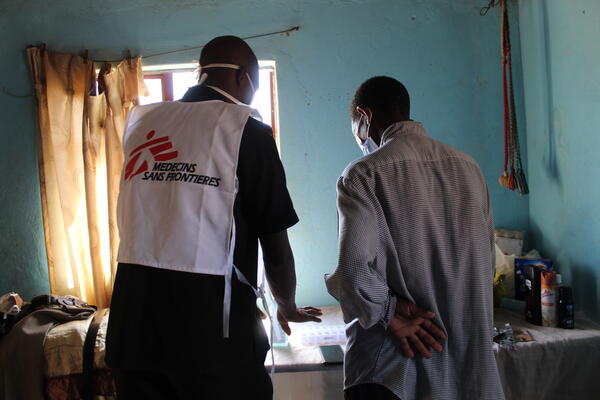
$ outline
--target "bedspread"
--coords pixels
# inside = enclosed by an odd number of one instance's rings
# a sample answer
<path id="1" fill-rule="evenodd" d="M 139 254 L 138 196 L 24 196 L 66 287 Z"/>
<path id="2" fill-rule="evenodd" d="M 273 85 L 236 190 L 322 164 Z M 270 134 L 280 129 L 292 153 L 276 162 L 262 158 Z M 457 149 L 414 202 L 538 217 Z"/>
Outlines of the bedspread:
<path id="1" fill-rule="evenodd" d="M 83 346 L 88 329 L 93 319 L 92 316 L 85 320 L 73 321 L 59 325 L 50 330 L 44 344 L 44 350 L 46 362 L 45 370 L 46 382 L 45 392 L 48 400 L 62 400 L 80 398 L 83 385 Z M 108 319 L 108 311 L 104 316 L 99 328 L 95 343 L 94 360 L 94 392 L 102 398 L 107 398 L 115 393 L 115 387 L 112 375 L 104 360 L 105 356 L 106 334 Z"/>

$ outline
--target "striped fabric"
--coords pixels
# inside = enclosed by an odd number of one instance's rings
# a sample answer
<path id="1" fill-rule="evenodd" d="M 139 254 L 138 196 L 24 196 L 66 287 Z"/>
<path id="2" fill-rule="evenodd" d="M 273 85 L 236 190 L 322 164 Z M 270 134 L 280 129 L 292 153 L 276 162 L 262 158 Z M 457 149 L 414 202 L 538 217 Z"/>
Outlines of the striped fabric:
<path id="1" fill-rule="evenodd" d="M 401 399 L 479 400 L 504 398 L 492 348 L 493 311 L 492 282 L 494 271 L 494 243 L 492 214 L 486 184 L 477 163 L 469 156 L 449 146 L 428 137 L 420 122 L 407 121 L 391 125 L 383 135 L 381 148 L 349 165 L 338 182 L 339 244 L 339 262 L 336 271 L 326 279 L 328 290 L 340 302 L 347 324 L 348 346 L 345 362 L 345 388 L 362 383 L 377 383 L 386 386 Z M 395 307 L 395 296 L 401 296 L 436 313 L 435 322 L 447 333 L 443 353 L 436 353 L 429 360 L 419 356 L 411 360 L 402 355 L 398 342 L 386 329 Z"/>

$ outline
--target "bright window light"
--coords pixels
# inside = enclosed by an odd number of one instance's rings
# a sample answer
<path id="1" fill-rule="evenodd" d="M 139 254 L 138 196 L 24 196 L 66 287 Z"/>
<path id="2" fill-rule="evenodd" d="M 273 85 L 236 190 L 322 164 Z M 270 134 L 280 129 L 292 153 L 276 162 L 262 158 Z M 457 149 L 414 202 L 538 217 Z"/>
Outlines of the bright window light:
<path id="1" fill-rule="evenodd" d="M 198 80 L 198 72 L 194 71 L 187 71 L 185 72 L 173 72 L 173 96 L 174 100 L 178 100 L 182 98 L 189 88 L 196 85 Z"/>
<path id="2" fill-rule="evenodd" d="M 144 66 L 143 70 L 146 75 L 145 82 L 149 92 L 149 96 L 140 98 L 140 105 L 181 99 L 190 87 L 197 85 L 198 77 L 197 64 L 189 63 L 187 64 L 169 64 L 150 66 Z M 275 61 L 259 60 L 259 88 L 256 93 L 251 106 L 259 111 L 265 123 L 273 128 L 275 138 L 278 143 L 276 83 L 275 76 Z"/>
<path id="3" fill-rule="evenodd" d="M 144 97 L 140 97 L 139 101 L 142 105 L 160 102 L 163 101 L 162 85 L 162 81 L 159 79 L 145 79 L 144 81 L 150 95 Z"/>

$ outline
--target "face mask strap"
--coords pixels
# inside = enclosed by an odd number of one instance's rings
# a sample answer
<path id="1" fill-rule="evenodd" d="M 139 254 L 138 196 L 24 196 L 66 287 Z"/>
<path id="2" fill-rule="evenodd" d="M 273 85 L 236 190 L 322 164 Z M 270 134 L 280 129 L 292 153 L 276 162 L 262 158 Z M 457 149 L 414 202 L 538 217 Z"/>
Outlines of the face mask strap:
<path id="1" fill-rule="evenodd" d="M 248 73 L 246 73 L 246 75 L 249 81 L 251 88 L 252 92 L 255 93 L 256 93 L 256 89 L 253 83 L 252 79 Z"/>
<path id="2" fill-rule="evenodd" d="M 360 118 L 356 124 L 356 130 L 355 135 L 361 142 L 366 141 L 369 137 L 369 133 L 370 125 L 369 123 L 364 115 L 360 114 Z M 364 138 L 360 136 L 364 134 Z"/>
<path id="3" fill-rule="evenodd" d="M 214 63 L 203 66 L 200 66 L 200 69 L 213 68 L 226 68 L 238 70 L 240 69 L 240 66 L 239 65 L 224 63 Z"/>
<path id="4" fill-rule="evenodd" d="M 369 134 L 370 126 L 372 121 L 368 121 L 366 116 L 360 113 L 360 118 L 357 124 L 356 129 L 356 134 L 354 135 L 358 145 L 363 153 L 364 156 L 371 153 L 378 149 L 379 147 L 372 138 Z M 368 109 L 369 118 L 372 120 L 372 112 Z M 359 135 L 363 133 L 367 136 L 364 140 Z"/>
<path id="5" fill-rule="evenodd" d="M 214 68 L 227 68 L 237 70 L 242 69 L 239 65 L 224 63 L 213 63 L 203 66 L 199 66 L 198 69 L 200 76 L 198 84 L 201 85 L 205 82 L 208 77 L 208 73 L 202 71 L 205 69 Z M 246 75 L 248 79 L 253 93 L 256 93 L 256 89 L 250 76 L 246 71 Z"/>
<path id="6" fill-rule="evenodd" d="M 227 68 L 231 69 L 238 70 L 242 67 L 239 66 L 234 64 L 222 63 L 213 63 L 207 65 L 201 66 L 200 65 L 198 69 L 200 73 L 199 83 L 197 84 L 201 85 L 205 82 L 208 76 L 207 72 L 203 72 L 204 69 L 215 68 Z"/>
<path id="7" fill-rule="evenodd" d="M 380 147 L 374 142 L 374 141 L 370 136 L 365 142 L 361 144 L 359 142 L 359 146 L 364 155 L 368 155 L 368 154 L 372 153 Z"/>

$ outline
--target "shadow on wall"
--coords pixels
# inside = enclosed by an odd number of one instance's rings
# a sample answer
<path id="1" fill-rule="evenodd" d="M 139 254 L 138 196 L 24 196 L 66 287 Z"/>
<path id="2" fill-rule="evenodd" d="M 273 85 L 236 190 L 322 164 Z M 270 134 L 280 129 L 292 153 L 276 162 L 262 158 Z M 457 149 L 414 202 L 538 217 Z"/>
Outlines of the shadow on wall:
<path id="1" fill-rule="evenodd" d="M 546 81 L 546 116 L 548 136 L 547 145 L 547 153 L 544 159 L 549 177 L 560 187 L 561 183 L 557 160 L 557 131 L 560 131 L 560 112 L 555 106 L 552 76 L 551 55 L 548 12 L 546 2 L 542 1 L 542 6 L 543 10 L 544 38 L 545 47 L 544 49 Z"/>
<path id="2" fill-rule="evenodd" d="M 553 259 L 563 279 L 563 285 L 572 287 L 576 312 L 582 311 L 587 318 L 600 322 L 600 309 L 599 305 L 600 293 L 600 288 L 598 284 L 600 281 L 600 271 L 596 265 L 581 260 L 585 259 L 586 255 L 574 253 L 565 248 L 561 247 L 561 243 L 556 243 L 552 242 L 552 238 L 561 237 L 562 232 L 555 232 L 557 235 L 545 235 L 540 226 L 531 220 L 529 235 L 531 239 L 531 248 L 537 249 L 543 257 L 555 256 Z"/>
<path id="3" fill-rule="evenodd" d="M 583 311 L 587 317 L 596 321 L 600 321 L 600 311 L 598 308 L 598 282 L 600 279 L 600 273 L 597 269 L 597 266 L 586 264 L 578 264 L 574 265 L 570 265 L 572 284 L 574 288 L 575 311 Z M 582 304 L 586 304 L 583 307 L 577 306 Z"/>

